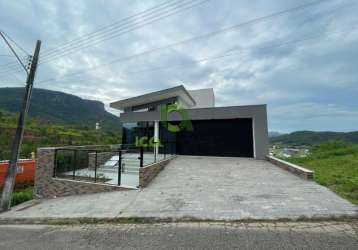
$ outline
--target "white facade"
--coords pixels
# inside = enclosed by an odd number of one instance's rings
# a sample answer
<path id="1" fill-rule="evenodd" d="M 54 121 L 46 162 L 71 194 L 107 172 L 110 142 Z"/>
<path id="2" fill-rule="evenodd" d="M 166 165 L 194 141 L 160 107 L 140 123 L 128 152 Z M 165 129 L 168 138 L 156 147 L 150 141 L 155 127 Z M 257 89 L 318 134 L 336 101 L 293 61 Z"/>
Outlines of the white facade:
<path id="1" fill-rule="evenodd" d="M 190 108 L 206 108 L 215 107 L 215 99 L 214 90 L 211 88 L 206 88 L 208 89 L 189 90 L 188 91 L 190 94 L 194 99 L 196 103 L 196 105 Z"/>

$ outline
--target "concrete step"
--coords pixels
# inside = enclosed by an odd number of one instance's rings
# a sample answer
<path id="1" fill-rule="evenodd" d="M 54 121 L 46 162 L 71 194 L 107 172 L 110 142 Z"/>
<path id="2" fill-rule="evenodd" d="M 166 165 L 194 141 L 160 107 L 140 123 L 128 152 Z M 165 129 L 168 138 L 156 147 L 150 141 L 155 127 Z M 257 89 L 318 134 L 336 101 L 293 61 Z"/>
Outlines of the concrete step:
<path id="1" fill-rule="evenodd" d="M 106 172 L 111 173 L 109 172 L 114 172 L 118 171 L 118 167 L 101 167 L 97 169 L 102 172 Z M 140 167 L 138 166 L 131 166 L 126 165 L 122 166 L 122 168 L 124 171 L 133 171 L 138 172 Z"/>
<path id="2" fill-rule="evenodd" d="M 102 173 L 104 174 L 108 173 L 109 174 L 118 173 L 118 169 L 100 169 L 99 168 L 98 173 Z M 128 173 L 135 174 L 139 173 L 139 169 L 123 169 L 125 170 L 121 172 L 124 173 Z"/>
<path id="3" fill-rule="evenodd" d="M 138 171 L 127 171 L 127 170 L 121 173 L 132 174 L 137 174 L 140 172 Z"/>
<path id="4" fill-rule="evenodd" d="M 140 161 L 138 160 L 123 160 L 122 163 L 122 167 L 124 167 L 126 169 L 132 169 L 136 171 L 140 168 Z M 114 165 L 116 164 L 114 163 L 112 161 L 110 165 L 109 162 L 108 162 L 103 165 L 99 167 L 102 171 L 106 171 L 113 172 L 113 169 L 117 169 L 119 167 Z M 144 167 L 146 165 L 152 164 L 154 162 L 150 160 L 144 160 L 143 163 Z"/>

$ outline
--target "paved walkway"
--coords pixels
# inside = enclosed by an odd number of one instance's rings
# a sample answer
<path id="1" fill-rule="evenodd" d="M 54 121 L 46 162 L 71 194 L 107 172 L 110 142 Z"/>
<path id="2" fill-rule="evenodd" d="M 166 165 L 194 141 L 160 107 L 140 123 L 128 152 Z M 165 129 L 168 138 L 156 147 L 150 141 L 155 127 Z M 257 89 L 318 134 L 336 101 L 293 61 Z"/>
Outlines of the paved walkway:
<path id="1" fill-rule="evenodd" d="M 77 226 L 46 226 L 42 225 L 20 226 L 0 226 L 0 249 L 5 250 L 45 250 L 50 248 L 54 250 L 59 249 L 83 249 L 87 250 L 98 249 L 166 249 L 245 249 L 249 250 L 262 249 L 282 249 L 286 250 L 299 249 L 333 250 L 340 249 L 354 250 L 358 249 L 357 222 L 344 223 L 330 222 L 308 223 L 207 223 L 181 223 L 159 224 L 83 225 Z"/>
<path id="2" fill-rule="evenodd" d="M 41 203 L 32 206 L 28 204 L 18 207 L 9 212 L 0 215 L 0 218 L 78 218 L 82 217 L 105 218 L 126 218 L 130 217 L 151 218 L 172 218 L 179 219 L 192 218 L 204 220 L 278 219 L 286 218 L 290 219 L 324 217 L 322 218 L 356 215 L 357 207 L 325 188 L 312 181 L 303 180 L 265 161 L 241 158 L 201 157 L 180 156 L 171 162 L 153 181 L 148 187 L 140 191 L 136 190 L 67 197 L 41 201 Z"/>

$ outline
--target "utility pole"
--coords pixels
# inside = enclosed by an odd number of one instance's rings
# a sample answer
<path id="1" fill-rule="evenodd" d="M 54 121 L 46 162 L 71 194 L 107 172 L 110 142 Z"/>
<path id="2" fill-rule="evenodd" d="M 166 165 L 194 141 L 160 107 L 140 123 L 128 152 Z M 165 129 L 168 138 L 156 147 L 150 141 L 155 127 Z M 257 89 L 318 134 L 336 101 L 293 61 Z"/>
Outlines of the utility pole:
<path id="1" fill-rule="evenodd" d="M 16 178 L 17 170 L 17 163 L 19 156 L 23 137 L 25 125 L 25 119 L 27 115 L 29 108 L 30 104 L 30 100 L 32 92 L 33 84 L 37 67 L 40 49 L 41 45 L 41 41 L 37 40 L 36 46 L 29 71 L 27 77 L 26 84 L 25 93 L 19 117 L 18 122 L 16 133 L 13 141 L 10 161 L 6 176 L 1 198 L 0 207 L 0 212 L 3 212 L 9 210 L 11 205 L 11 200 Z M 6 43 L 8 41 L 3 37 Z"/>

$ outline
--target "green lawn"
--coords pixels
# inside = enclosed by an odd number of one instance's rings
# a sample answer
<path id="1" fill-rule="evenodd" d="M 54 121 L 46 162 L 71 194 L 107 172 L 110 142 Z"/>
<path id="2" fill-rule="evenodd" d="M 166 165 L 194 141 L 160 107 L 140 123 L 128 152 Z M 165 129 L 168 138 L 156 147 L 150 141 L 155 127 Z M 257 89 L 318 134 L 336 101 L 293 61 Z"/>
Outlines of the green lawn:
<path id="1" fill-rule="evenodd" d="M 331 141 L 333 142 L 324 143 L 313 147 L 312 152 L 309 156 L 302 158 L 287 158 L 286 160 L 315 171 L 315 180 L 320 184 L 327 187 L 347 199 L 356 204 L 358 204 L 358 145 L 337 141 Z"/>

